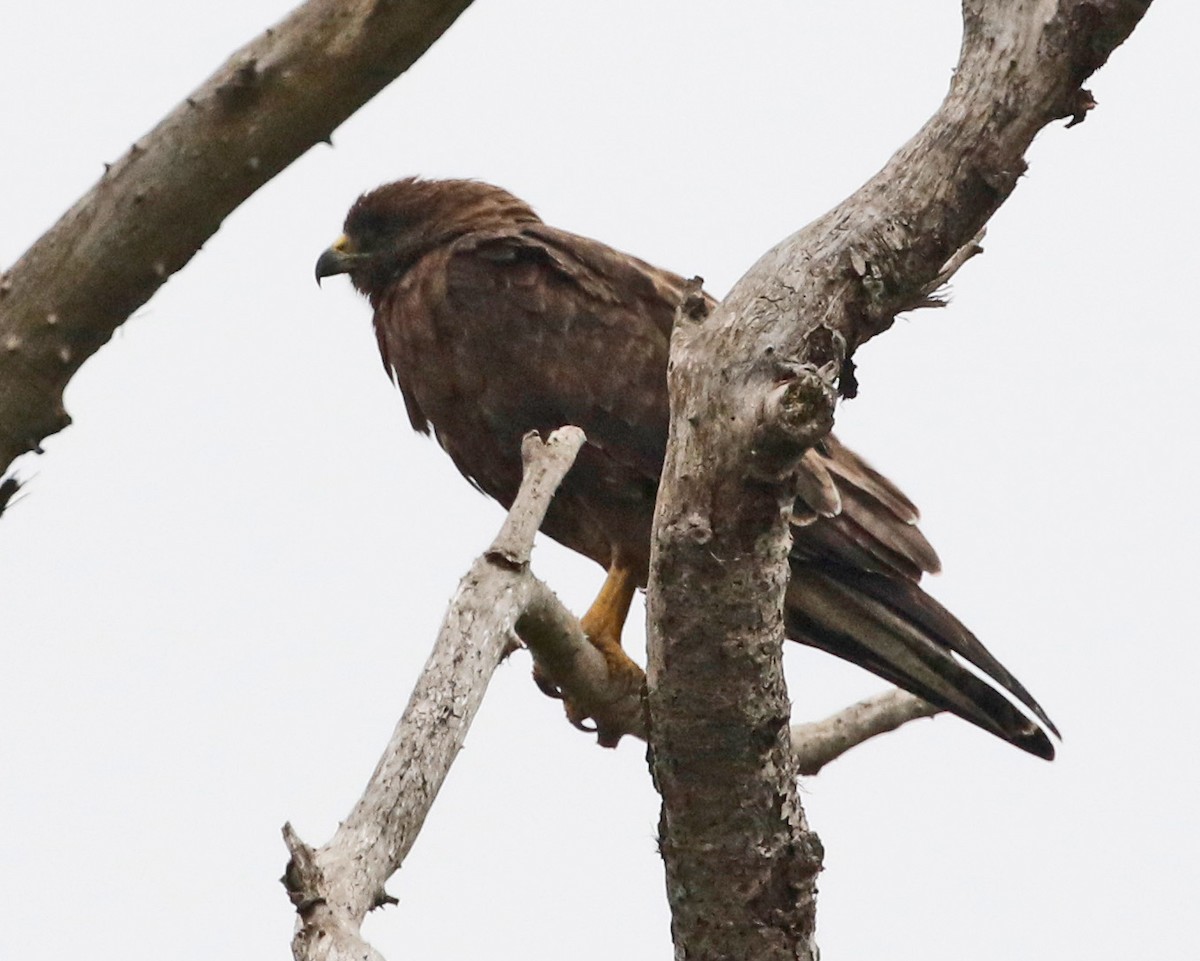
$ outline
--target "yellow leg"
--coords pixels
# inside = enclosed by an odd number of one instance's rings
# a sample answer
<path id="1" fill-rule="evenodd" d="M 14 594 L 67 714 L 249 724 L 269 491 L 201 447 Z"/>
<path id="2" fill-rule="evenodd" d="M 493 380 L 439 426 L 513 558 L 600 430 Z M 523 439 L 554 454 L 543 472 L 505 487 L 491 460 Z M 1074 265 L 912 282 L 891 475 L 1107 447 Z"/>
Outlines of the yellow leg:
<path id="1" fill-rule="evenodd" d="M 618 560 L 610 568 L 600 592 L 588 611 L 581 619 L 581 626 L 591 642 L 605 657 L 611 672 L 615 669 L 625 671 L 630 660 L 623 650 L 621 643 L 622 632 L 637 585 L 635 574 Z"/>
<path id="2" fill-rule="evenodd" d="M 580 622 L 584 632 L 591 643 L 604 657 L 610 681 L 616 689 L 626 692 L 639 691 L 644 681 L 643 670 L 624 652 L 621 641 L 623 629 L 637 585 L 637 577 L 618 557 L 611 565 L 600 593 Z M 584 723 L 589 713 L 568 699 L 564 704 L 568 719 L 578 727 L 589 729 Z M 609 740 L 600 732 L 600 744 L 614 747 L 619 738 Z"/>

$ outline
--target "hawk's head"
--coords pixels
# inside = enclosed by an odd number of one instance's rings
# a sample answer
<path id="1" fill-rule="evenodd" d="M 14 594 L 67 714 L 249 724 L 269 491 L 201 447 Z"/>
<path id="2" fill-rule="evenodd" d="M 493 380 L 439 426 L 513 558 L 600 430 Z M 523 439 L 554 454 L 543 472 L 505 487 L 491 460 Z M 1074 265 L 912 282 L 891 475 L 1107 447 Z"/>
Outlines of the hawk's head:
<path id="1" fill-rule="evenodd" d="M 390 283 L 402 276 L 423 255 L 467 233 L 510 227 L 516 224 L 541 221 L 528 205 L 501 188 L 470 180 L 429 181 L 411 177 L 376 189 L 358 198 L 346 217 L 342 236 L 321 255 L 316 265 L 316 279 L 347 272 L 357 290 L 375 299 Z"/>

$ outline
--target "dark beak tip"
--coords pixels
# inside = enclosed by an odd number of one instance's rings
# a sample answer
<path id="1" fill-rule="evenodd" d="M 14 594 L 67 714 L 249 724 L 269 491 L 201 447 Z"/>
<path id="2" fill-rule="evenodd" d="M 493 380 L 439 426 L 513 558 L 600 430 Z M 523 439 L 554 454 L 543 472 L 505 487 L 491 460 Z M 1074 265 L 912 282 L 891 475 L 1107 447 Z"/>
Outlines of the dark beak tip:
<path id="1" fill-rule="evenodd" d="M 348 272 L 349 267 L 348 258 L 343 252 L 333 248 L 324 251 L 316 262 L 314 273 L 319 287 L 324 277 Z"/>

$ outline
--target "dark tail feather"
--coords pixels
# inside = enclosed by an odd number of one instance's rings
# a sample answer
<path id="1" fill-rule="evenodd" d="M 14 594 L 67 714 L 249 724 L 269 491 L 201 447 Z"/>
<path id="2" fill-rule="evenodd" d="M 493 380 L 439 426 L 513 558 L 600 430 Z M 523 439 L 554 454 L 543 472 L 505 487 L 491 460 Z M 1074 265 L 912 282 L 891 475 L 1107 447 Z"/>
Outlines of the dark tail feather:
<path id="1" fill-rule="evenodd" d="M 1059 731 L 1027 691 L 956 618 L 914 584 L 882 576 L 841 569 L 834 575 L 803 565 L 795 565 L 786 600 L 788 633 L 796 640 L 828 652 L 856 664 L 1039 757 L 1052 760 L 1055 748 L 1043 730 L 994 688 L 956 660 L 955 653 L 979 668 L 1030 710 L 1057 737 Z"/>

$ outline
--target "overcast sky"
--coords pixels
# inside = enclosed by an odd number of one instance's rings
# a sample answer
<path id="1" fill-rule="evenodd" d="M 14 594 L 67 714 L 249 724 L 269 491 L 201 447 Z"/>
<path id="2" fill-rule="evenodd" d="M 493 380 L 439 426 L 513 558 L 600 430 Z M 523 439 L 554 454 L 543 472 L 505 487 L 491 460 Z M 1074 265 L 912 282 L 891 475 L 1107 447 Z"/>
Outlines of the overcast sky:
<path id="1" fill-rule="evenodd" d="M 289 818 L 309 843 L 323 843 L 352 805 L 403 706 L 457 580 L 500 525 L 500 510 L 467 487 L 432 441 L 414 436 L 377 359 L 367 306 L 341 281 L 314 286 L 311 268 L 360 191 L 405 175 L 474 176 L 508 186 L 550 221 L 706 281 L 720 295 L 763 250 L 855 190 L 930 115 L 945 91 L 960 40 L 954 2 L 477 2 L 414 69 L 230 217 L 217 235 L 78 373 L 65 398 L 76 423 L 19 466 L 28 493 L 0 523 L 0 959 L 287 959 L 293 912 L 278 881 L 287 857 L 278 829 Z M 856 751 L 801 787 L 810 819 L 828 850 L 817 917 L 825 959 L 1189 959 L 1195 956 L 1194 902 L 1200 890 L 1196 760 L 1197 432 L 1197 127 L 1191 62 L 1200 16 L 1193 4 L 1160 2 L 1091 85 L 1100 106 L 1078 129 L 1048 128 L 1031 149 L 1029 174 L 991 224 L 986 253 L 958 274 L 950 309 L 907 317 L 858 355 L 862 395 L 839 410 L 838 432 L 914 496 L 947 570 L 929 585 L 1024 682 L 1065 732 L 1059 760 L 1046 765 L 953 718 L 918 723 Z M 401 903 L 369 919 L 364 932 L 388 958 L 667 959 L 671 954 L 652 791 L 639 743 L 601 751 L 533 688 L 521 654 L 502 669 L 413 854 L 389 887 Z M 1 63 L 0 264 L 9 264 L 140 135 L 241 45 L 288 10 L 285 0 L 224 0 L 192 5 L 69 1 L 7 5 Z M 882 686 L 871 675 L 788 645 L 796 719 L 816 718 Z M 586 607 L 602 571 L 544 543 L 534 568 L 579 611 Z M 643 635 L 634 623 L 626 640 L 641 658 Z"/>

